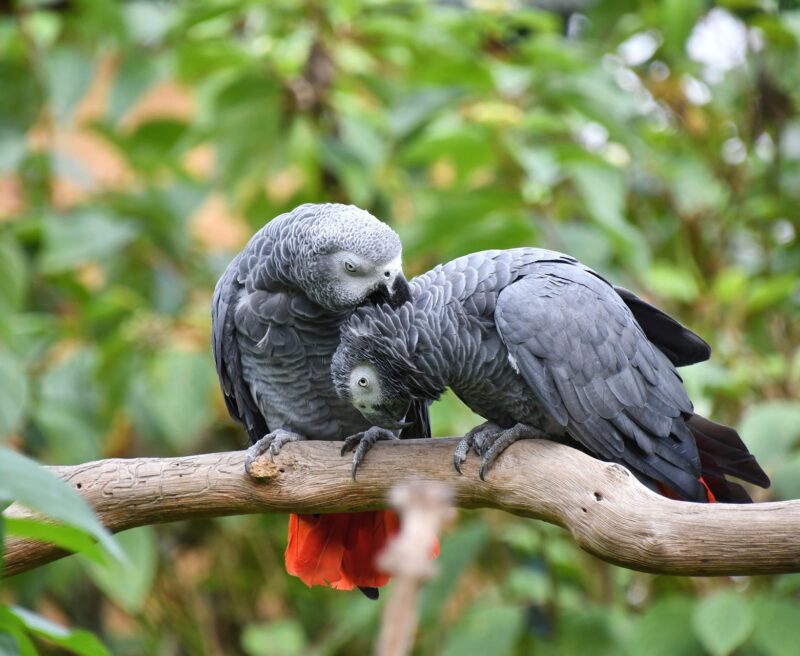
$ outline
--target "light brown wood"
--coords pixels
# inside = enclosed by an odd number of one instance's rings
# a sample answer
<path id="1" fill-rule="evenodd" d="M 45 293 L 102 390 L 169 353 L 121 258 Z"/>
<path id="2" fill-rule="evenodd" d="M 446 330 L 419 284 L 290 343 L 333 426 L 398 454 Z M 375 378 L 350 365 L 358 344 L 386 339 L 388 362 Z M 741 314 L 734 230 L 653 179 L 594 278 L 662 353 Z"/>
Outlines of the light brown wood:
<path id="1" fill-rule="evenodd" d="M 338 455 L 341 443 L 317 441 L 287 444 L 273 463 L 263 457 L 253 467 L 261 481 L 250 480 L 243 472 L 243 452 L 208 454 L 177 458 L 114 459 L 50 469 L 71 484 L 93 506 L 102 522 L 113 532 L 143 525 L 202 517 L 252 513 L 356 511 L 386 507 L 390 488 L 410 478 L 447 483 L 452 488 L 454 505 L 463 508 L 494 508 L 560 525 L 568 529 L 583 549 L 609 562 L 637 570 L 676 575 L 740 575 L 800 572 L 800 500 L 743 505 L 699 504 L 671 501 L 647 490 L 623 467 L 600 462 L 571 448 L 546 441 L 523 440 L 509 447 L 482 483 L 477 474 L 478 458 L 471 454 L 459 477 L 451 461 L 456 439 L 380 442 L 369 452 L 355 482 L 350 477 L 350 458 Z M 6 543 L 5 574 L 14 575 L 63 556 L 64 552 L 45 544 L 11 538 Z M 17 515 L 26 511 L 13 505 L 5 513 Z"/>

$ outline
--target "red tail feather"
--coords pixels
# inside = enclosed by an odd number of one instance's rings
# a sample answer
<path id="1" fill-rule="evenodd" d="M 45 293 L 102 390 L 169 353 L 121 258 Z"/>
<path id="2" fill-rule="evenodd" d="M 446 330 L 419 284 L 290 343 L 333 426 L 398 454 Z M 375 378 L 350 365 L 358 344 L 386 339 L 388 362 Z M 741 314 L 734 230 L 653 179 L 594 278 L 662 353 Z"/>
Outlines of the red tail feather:
<path id="1" fill-rule="evenodd" d="M 675 500 L 682 500 L 680 496 L 664 485 L 660 483 L 656 483 L 659 492 L 666 497 Z M 701 477 L 697 480 L 702 484 L 706 491 L 708 499 L 708 503 L 716 503 L 716 498 L 708 485 L 704 479 Z"/>
<path id="2" fill-rule="evenodd" d="M 307 585 L 328 585 L 336 589 L 347 590 L 357 587 L 380 587 L 387 583 L 389 577 L 378 570 L 374 562 L 377 555 L 383 548 L 390 537 L 399 531 L 399 521 L 397 516 L 392 510 L 357 513 L 318 515 L 290 515 L 289 532 L 285 561 L 288 573 L 297 576 Z"/>
<path id="3" fill-rule="evenodd" d="M 699 480 L 706 490 L 708 498 L 708 503 L 714 503 L 717 501 L 715 496 L 706 482 L 701 476 Z"/>

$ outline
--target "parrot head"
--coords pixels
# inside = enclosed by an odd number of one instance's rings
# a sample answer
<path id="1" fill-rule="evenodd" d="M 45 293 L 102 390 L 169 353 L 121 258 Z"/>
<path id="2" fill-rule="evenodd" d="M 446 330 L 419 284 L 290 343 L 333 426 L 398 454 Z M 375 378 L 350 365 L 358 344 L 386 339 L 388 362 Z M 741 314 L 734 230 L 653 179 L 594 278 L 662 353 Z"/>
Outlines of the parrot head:
<path id="1" fill-rule="evenodd" d="M 347 377 L 346 395 L 359 412 L 373 425 L 389 429 L 400 429 L 408 426 L 403 421 L 408 410 L 411 400 L 410 396 L 397 390 L 394 386 L 386 384 L 386 380 L 370 362 L 362 362 L 353 368 Z"/>
<path id="2" fill-rule="evenodd" d="M 399 237 L 390 227 L 367 212 L 354 206 L 335 204 L 310 205 L 314 211 L 308 213 L 309 206 L 301 206 L 295 212 L 305 209 L 302 231 L 296 233 L 302 242 L 293 264 L 295 275 L 307 296 L 319 305 L 331 311 L 346 311 L 368 302 L 387 302 L 394 308 L 409 298 L 408 284 L 402 270 L 401 255 L 401 243 Z"/>
<path id="3" fill-rule="evenodd" d="M 416 363 L 419 349 L 430 350 L 430 340 L 413 326 L 414 307 L 413 300 L 394 308 L 388 304 L 366 305 L 356 310 L 341 328 L 340 343 L 332 359 L 332 379 L 338 395 L 347 400 L 373 425 L 389 429 L 405 428 L 403 421 L 413 400 L 435 400 L 444 391 L 444 384 L 419 369 Z"/>

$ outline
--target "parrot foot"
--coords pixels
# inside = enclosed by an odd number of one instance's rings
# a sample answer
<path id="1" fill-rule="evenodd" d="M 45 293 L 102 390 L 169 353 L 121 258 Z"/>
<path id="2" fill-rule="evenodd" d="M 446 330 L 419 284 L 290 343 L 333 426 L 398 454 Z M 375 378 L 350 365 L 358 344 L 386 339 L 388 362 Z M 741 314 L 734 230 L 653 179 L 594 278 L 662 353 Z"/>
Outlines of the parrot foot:
<path id="1" fill-rule="evenodd" d="M 481 455 L 487 447 L 485 445 L 488 440 L 493 441 L 492 437 L 504 432 L 504 429 L 492 422 L 488 421 L 475 427 L 466 433 L 464 437 L 459 443 L 454 453 L 454 465 L 457 472 L 461 474 L 461 465 L 466 461 L 467 455 L 470 449 L 474 451 L 476 455 Z"/>
<path id="2" fill-rule="evenodd" d="M 372 447 L 376 441 L 383 440 L 394 440 L 399 439 L 398 435 L 384 428 L 373 426 L 367 430 L 349 436 L 345 439 L 340 453 L 343 457 L 349 451 L 354 450 L 352 469 L 352 479 L 356 480 L 357 469 L 362 462 L 366 454 Z"/>
<path id="3" fill-rule="evenodd" d="M 272 459 L 279 453 L 282 447 L 286 443 L 305 440 L 306 438 L 300 434 L 282 429 L 278 429 L 266 435 L 248 448 L 245 454 L 245 471 L 249 476 L 252 463 L 261 455 L 268 453 Z"/>
<path id="4" fill-rule="evenodd" d="M 526 424 L 518 423 L 513 427 L 490 436 L 482 448 L 482 457 L 479 474 L 481 480 L 485 480 L 485 475 L 503 451 L 513 443 L 522 439 L 545 439 L 548 437 L 546 433 Z"/>

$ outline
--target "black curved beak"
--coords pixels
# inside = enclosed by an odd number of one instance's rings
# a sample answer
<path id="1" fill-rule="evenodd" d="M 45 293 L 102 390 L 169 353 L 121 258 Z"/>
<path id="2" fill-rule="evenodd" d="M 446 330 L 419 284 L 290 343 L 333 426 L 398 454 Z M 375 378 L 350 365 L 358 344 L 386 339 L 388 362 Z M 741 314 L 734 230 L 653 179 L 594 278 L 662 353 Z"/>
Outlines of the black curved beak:
<path id="1" fill-rule="evenodd" d="M 413 422 L 405 421 L 405 411 L 401 411 L 398 418 L 398 413 L 396 408 L 381 405 L 374 407 L 369 411 L 361 411 L 363 416 L 374 425 L 391 430 L 401 430 L 412 425 Z"/>
<path id="2" fill-rule="evenodd" d="M 410 286 L 403 274 L 399 272 L 390 285 L 380 285 L 367 299 L 369 303 L 373 305 L 388 304 L 392 309 L 396 309 L 406 302 L 411 300 Z"/>
<path id="3" fill-rule="evenodd" d="M 392 308 L 396 309 L 405 303 L 411 301 L 410 285 L 402 273 L 398 273 L 393 283 L 391 291 L 391 299 L 389 302 Z"/>

